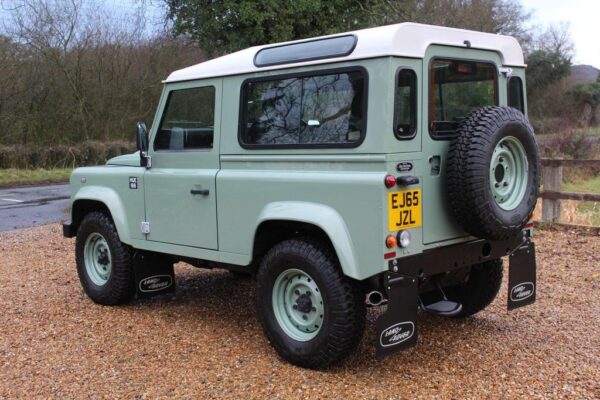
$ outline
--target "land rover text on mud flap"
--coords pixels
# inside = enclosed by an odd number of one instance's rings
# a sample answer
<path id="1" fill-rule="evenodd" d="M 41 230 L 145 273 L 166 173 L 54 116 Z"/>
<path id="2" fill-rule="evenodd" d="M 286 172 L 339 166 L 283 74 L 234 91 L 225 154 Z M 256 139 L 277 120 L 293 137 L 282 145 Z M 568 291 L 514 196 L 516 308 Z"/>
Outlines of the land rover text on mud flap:
<path id="1" fill-rule="evenodd" d="M 540 165 L 535 135 L 526 117 L 525 67 L 521 48 L 515 39 L 499 35 L 406 23 L 317 38 L 250 48 L 174 72 L 166 80 L 151 130 L 138 124 L 138 153 L 113 158 L 104 166 L 75 169 L 71 177 L 72 217 L 64 226 L 64 236 L 76 238 L 75 252 L 81 285 L 92 300 L 101 304 L 120 304 L 136 296 L 148 296 L 174 289 L 173 263 L 182 262 L 205 268 L 217 267 L 256 277 L 258 314 L 267 336 L 278 353 L 289 362 L 309 368 L 323 368 L 344 358 L 358 345 L 364 329 L 366 308 L 386 303 L 388 309 L 377 319 L 376 354 L 383 355 L 417 344 L 418 310 L 446 317 L 468 317 L 484 309 L 497 296 L 503 276 L 502 257 L 509 258 L 508 309 L 532 303 L 536 294 L 535 251 L 529 223 L 539 191 Z"/>

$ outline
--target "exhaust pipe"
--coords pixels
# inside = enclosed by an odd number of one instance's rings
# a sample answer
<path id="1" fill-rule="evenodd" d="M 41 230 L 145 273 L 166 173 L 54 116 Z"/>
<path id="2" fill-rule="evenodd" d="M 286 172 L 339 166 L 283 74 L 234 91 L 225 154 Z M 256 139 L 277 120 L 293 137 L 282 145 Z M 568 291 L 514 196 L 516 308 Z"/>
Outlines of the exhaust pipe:
<path id="1" fill-rule="evenodd" d="M 377 306 L 382 304 L 386 301 L 382 293 L 378 291 L 372 291 L 368 293 L 367 293 L 366 297 L 365 302 L 368 306 Z"/>

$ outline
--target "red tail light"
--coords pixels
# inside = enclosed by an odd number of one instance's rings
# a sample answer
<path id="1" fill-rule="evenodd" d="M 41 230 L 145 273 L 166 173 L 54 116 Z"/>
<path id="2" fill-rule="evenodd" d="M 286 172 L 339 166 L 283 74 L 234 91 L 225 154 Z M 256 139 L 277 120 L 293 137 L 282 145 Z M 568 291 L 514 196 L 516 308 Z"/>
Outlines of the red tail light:
<path id="1" fill-rule="evenodd" d="M 396 184 L 396 177 L 392 175 L 386 175 L 384 179 L 384 183 L 387 189 L 394 187 Z"/>

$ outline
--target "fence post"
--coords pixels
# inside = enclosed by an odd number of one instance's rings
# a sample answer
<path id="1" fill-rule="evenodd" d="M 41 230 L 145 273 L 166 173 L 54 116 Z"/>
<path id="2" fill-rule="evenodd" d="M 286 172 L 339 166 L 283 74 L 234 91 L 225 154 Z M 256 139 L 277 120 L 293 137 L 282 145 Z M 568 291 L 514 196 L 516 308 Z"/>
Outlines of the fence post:
<path id="1" fill-rule="evenodd" d="M 542 172 L 543 174 L 543 183 L 544 191 L 552 191 L 559 192 L 562 190 L 563 174 L 563 167 L 558 163 L 543 166 Z M 553 200 L 544 198 L 542 204 L 542 221 L 559 222 L 560 216 L 560 200 Z"/>

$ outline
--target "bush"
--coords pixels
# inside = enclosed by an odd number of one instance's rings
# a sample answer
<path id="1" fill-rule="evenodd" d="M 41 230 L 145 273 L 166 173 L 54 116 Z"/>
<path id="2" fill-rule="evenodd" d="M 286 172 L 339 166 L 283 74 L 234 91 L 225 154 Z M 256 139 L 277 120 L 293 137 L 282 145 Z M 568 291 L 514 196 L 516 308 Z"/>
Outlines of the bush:
<path id="1" fill-rule="evenodd" d="M 581 159 L 600 158 L 600 133 L 587 130 L 571 130 L 560 133 L 538 136 L 540 150 L 543 157 L 555 158 L 557 157 L 571 159 Z"/>
<path id="2" fill-rule="evenodd" d="M 109 159 L 118 155 L 130 153 L 135 151 L 135 144 L 123 141 L 104 142 L 90 141 L 74 145 L 59 145 L 53 146 L 33 145 L 0 145 L 0 168 L 5 169 L 10 168 L 25 169 L 44 168 L 48 169 L 55 168 L 72 168 L 83 166 L 104 164 Z"/>

